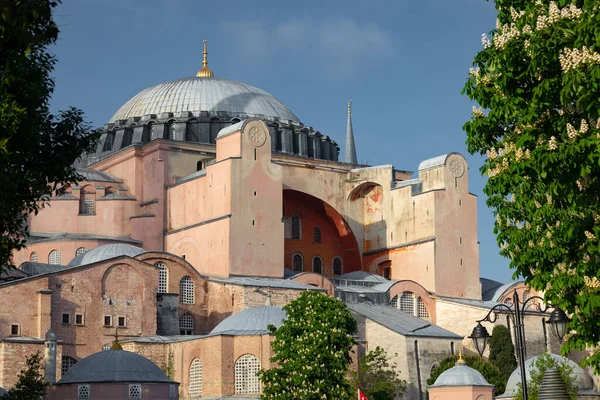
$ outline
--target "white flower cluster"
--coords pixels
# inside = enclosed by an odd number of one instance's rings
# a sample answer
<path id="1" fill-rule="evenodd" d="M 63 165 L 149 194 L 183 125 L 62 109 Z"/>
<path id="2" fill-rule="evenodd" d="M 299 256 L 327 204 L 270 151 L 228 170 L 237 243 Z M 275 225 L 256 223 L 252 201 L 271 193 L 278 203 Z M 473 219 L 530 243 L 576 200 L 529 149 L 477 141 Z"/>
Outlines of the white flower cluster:
<path id="1" fill-rule="evenodd" d="M 493 44 L 498 50 L 502 50 L 510 40 L 519 36 L 521 32 L 517 28 L 515 24 L 505 24 L 499 29 L 500 33 L 493 36 Z"/>
<path id="2" fill-rule="evenodd" d="M 600 288 L 600 282 L 597 277 L 595 277 L 589 278 L 588 276 L 584 276 L 584 280 L 585 286 L 592 289 L 596 289 Z"/>
<path id="3" fill-rule="evenodd" d="M 474 106 L 472 108 L 472 113 L 474 118 L 484 118 L 485 116 L 482 109 Z"/>
<path id="4" fill-rule="evenodd" d="M 552 151 L 557 149 L 557 141 L 555 136 L 551 136 L 551 137 L 548 143 L 549 143 L 549 150 L 551 150 Z"/>
<path id="5" fill-rule="evenodd" d="M 587 239 L 592 240 L 596 238 L 596 236 L 592 233 L 588 231 L 585 231 L 584 233 Z"/>
<path id="6" fill-rule="evenodd" d="M 581 64 L 600 64 L 600 54 L 592 51 L 584 45 L 581 49 L 563 49 L 559 55 L 559 60 L 563 71 L 567 72 L 574 69 L 578 68 Z"/>
<path id="7" fill-rule="evenodd" d="M 538 17 L 536 23 L 536 30 L 541 30 L 546 28 L 562 19 L 577 19 L 582 15 L 582 10 L 580 9 L 573 3 L 561 9 L 557 5 L 555 2 L 550 2 L 548 14 L 541 13 Z M 538 4 L 536 1 L 536 5 L 542 6 L 542 4 Z"/>
<path id="8" fill-rule="evenodd" d="M 574 141 L 578 136 L 579 135 L 576 129 L 569 123 L 567 123 L 566 127 L 568 136 L 571 141 Z"/>
<path id="9" fill-rule="evenodd" d="M 482 45 L 485 49 L 486 48 L 490 47 L 492 43 L 490 41 L 487 35 L 488 34 L 482 33 L 481 40 Z"/>

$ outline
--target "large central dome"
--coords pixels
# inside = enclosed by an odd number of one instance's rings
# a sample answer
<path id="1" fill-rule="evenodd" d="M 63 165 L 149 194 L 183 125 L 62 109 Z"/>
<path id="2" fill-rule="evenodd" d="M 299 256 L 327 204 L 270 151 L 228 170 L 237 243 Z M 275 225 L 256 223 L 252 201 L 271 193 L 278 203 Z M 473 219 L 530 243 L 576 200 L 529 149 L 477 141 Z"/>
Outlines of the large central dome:
<path id="1" fill-rule="evenodd" d="M 199 113 L 205 110 L 213 114 L 220 112 L 232 117 L 237 116 L 241 118 L 254 117 L 270 120 L 292 121 L 293 123 L 300 124 L 298 117 L 281 102 L 270 94 L 258 88 L 242 83 L 226 79 L 207 77 L 190 77 L 162 83 L 144 90 L 125 103 L 113 116 L 109 122 L 113 123 L 118 120 L 126 120 L 132 117 L 140 117 L 153 114 L 186 112 Z"/>

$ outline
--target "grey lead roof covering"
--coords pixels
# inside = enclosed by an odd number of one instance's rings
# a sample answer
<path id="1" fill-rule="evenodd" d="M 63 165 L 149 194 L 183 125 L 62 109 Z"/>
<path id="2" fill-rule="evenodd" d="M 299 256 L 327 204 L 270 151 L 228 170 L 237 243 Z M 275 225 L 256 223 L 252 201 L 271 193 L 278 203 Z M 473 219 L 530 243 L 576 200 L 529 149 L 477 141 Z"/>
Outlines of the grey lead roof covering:
<path id="1" fill-rule="evenodd" d="M 455 152 L 445 154 L 425 160 L 420 163 L 418 169 L 419 171 L 427 169 L 434 168 L 439 166 L 444 165 L 448 157 L 454 154 L 460 154 Z"/>
<path id="2" fill-rule="evenodd" d="M 443 372 L 430 387 L 444 387 L 477 386 L 494 386 L 487 382 L 481 373 L 474 369 L 469 367 L 463 362 L 457 362 L 455 366 Z"/>
<path id="3" fill-rule="evenodd" d="M 363 316 L 404 336 L 411 336 L 432 337 L 452 339 L 462 339 L 463 337 L 424 320 L 405 313 L 395 308 L 388 306 L 369 304 L 364 303 L 354 304 L 347 303 L 347 306 L 350 311 Z"/>
<path id="4" fill-rule="evenodd" d="M 76 257 L 68 264 L 68 267 L 73 267 L 81 265 L 85 265 L 121 256 L 125 256 L 134 257 L 145 252 L 142 248 L 126 244 L 116 243 L 118 244 L 109 244 L 100 246 L 88 251 L 87 252 Z"/>
<path id="5" fill-rule="evenodd" d="M 325 291 L 325 289 L 318 288 L 311 285 L 305 284 L 288 279 L 280 278 L 257 277 L 235 276 L 231 276 L 228 278 L 218 278 L 212 277 L 208 279 L 211 281 L 242 286 L 263 287 L 268 287 L 284 289 L 308 290 Z"/>
<path id="6" fill-rule="evenodd" d="M 247 309 L 233 314 L 222 321 L 211 331 L 210 335 L 257 335 L 269 333 L 268 326 L 273 324 L 277 329 L 281 326 L 283 321 L 286 317 L 286 313 L 281 307 L 275 306 L 261 306 Z"/>
<path id="7" fill-rule="evenodd" d="M 57 384 L 77 384 L 107 382 L 140 383 L 177 383 L 167 378 L 165 374 L 158 366 L 148 359 L 138 354 L 132 352 L 121 350 L 108 350 L 92 354 L 78 362 L 67 372 Z"/>
<path id="8" fill-rule="evenodd" d="M 118 183 L 122 183 L 122 181 L 117 179 L 106 173 L 100 171 L 84 168 L 79 168 L 75 171 L 85 179 L 82 180 L 86 181 L 107 182 Z"/>
<path id="9" fill-rule="evenodd" d="M 19 267 L 19 269 L 29 276 L 39 275 L 42 274 L 55 272 L 67 268 L 66 266 L 32 262 L 23 262 Z"/>
<path id="10" fill-rule="evenodd" d="M 217 138 L 221 138 L 229 135 L 240 130 L 244 124 L 245 120 L 242 120 L 242 121 L 226 127 L 220 130 L 217 136 Z"/>
<path id="11" fill-rule="evenodd" d="M 360 280 L 370 282 L 388 282 L 388 280 L 382 276 L 366 272 L 361 270 L 362 271 L 356 271 L 344 274 L 336 278 L 338 279 L 345 280 Z"/>
<path id="12" fill-rule="evenodd" d="M 283 120 L 290 120 L 295 123 L 300 124 L 298 117 L 281 102 L 270 94 L 258 88 L 238 82 L 220 78 L 198 77 L 190 77 L 162 83 L 142 91 L 125 103 L 113 116 L 109 122 L 114 122 L 118 120 L 126 120 L 131 117 L 140 117 L 151 114 L 190 112 L 195 113 L 206 111 L 213 113 L 224 112 L 231 116 L 244 115 L 248 117 L 256 116 L 272 120 L 276 118 Z"/>
<path id="13" fill-rule="evenodd" d="M 480 278 L 482 297 L 483 300 L 491 300 L 492 297 L 496 290 L 497 289 L 503 285 L 503 283 L 490 279 L 481 277 Z"/>

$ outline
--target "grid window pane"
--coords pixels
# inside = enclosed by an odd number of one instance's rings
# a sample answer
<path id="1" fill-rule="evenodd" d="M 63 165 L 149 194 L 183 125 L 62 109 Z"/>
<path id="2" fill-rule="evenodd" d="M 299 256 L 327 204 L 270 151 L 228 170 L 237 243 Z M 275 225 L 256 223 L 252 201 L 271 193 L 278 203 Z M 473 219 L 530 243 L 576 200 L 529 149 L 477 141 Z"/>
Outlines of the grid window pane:
<path id="1" fill-rule="evenodd" d="M 30 256 L 30 262 L 38 262 L 38 254 L 36 252 L 32 252 Z"/>
<path id="2" fill-rule="evenodd" d="M 85 247 L 81 247 L 76 250 L 75 256 L 78 256 L 84 254 L 88 251 Z"/>
<path id="3" fill-rule="evenodd" d="M 78 361 L 73 358 L 68 356 L 63 356 L 61 360 L 61 371 L 63 377 L 77 362 Z"/>
<path id="4" fill-rule="evenodd" d="M 90 386 L 88 385 L 78 385 L 78 400 L 86 400 L 90 399 Z"/>
<path id="5" fill-rule="evenodd" d="M 194 333 L 194 321 L 192 315 L 185 313 L 187 314 L 184 314 L 180 317 L 179 322 L 180 334 L 185 335 L 193 335 Z"/>
<path id="6" fill-rule="evenodd" d="M 129 399 L 132 400 L 141 400 L 142 396 L 142 390 L 141 385 L 137 384 L 131 384 L 133 385 L 129 385 Z"/>
<path id="7" fill-rule="evenodd" d="M 429 319 L 429 315 L 424 303 L 420 297 L 419 297 L 417 301 L 418 307 L 418 317 L 425 319 Z"/>
<path id="8" fill-rule="evenodd" d="M 95 199 L 90 197 L 84 197 L 82 200 L 81 205 L 80 214 L 94 214 L 95 212 Z"/>
<path id="9" fill-rule="evenodd" d="M 154 265 L 160 268 L 159 273 L 159 278 L 158 293 L 167 293 L 168 289 L 168 271 L 166 265 L 163 263 L 159 262 Z"/>
<path id="10" fill-rule="evenodd" d="M 401 295 L 400 300 L 400 310 L 408 314 L 413 315 L 414 315 L 414 302 L 413 298 L 412 293 L 408 292 L 405 292 Z"/>
<path id="11" fill-rule="evenodd" d="M 397 294 L 390 302 L 390 305 L 395 308 L 399 308 L 399 298 Z"/>
<path id="12" fill-rule="evenodd" d="M 302 272 L 303 270 L 303 260 L 301 255 L 299 254 L 295 254 L 293 258 L 293 270 L 296 272 Z"/>
<path id="13" fill-rule="evenodd" d="M 260 369 L 260 365 L 258 359 L 251 355 L 248 354 L 240 357 L 235 364 L 235 394 L 256 394 L 260 393 L 260 382 L 257 374 Z"/>
<path id="14" fill-rule="evenodd" d="M 201 398 L 202 394 L 202 364 L 200 360 L 196 359 L 192 362 L 190 367 L 189 386 L 189 394 L 191 400 L 196 400 Z"/>
<path id="15" fill-rule="evenodd" d="M 52 250 L 49 254 L 48 262 L 52 265 L 60 265 L 61 263 L 61 253 L 56 250 Z"/>
<path id="16" fill-rule="evenodd" d="M 194 284 L 192 280 L 189 276 L 181 278 L 180 285 L 180 302 L 184 304 L 194 304 Z"/>
<path id="17" fill-rule="evenodd" d="M 111 346 L 110 344 L 106 344 L 102 346 L 102 351 L 105 351 L 110 350 Z"/>

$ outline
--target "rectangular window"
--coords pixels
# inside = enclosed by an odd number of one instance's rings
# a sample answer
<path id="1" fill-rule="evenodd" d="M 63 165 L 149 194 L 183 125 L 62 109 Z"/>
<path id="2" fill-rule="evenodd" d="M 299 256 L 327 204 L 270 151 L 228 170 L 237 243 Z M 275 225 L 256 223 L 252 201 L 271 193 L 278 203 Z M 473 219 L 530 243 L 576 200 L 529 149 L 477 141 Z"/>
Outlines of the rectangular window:
<path id="1" fill-rule="evenodd" d="M 75 325 L 84 325 L 84 318 L 83 314 L 75 314 Z"/>
<path id="2" fill-rule="evenodd" d="M 11 335 L 19 335 L 20 333 L 19 325 L 17 324 L 12 324 L 11 327 Z"/>
<path id="3" fill-rule="evenodd" d="M 62 323 L 65 324 L 70 324 L 70 314 L 68 313 L 62 313 Z"/>
<path id="4" fill-rule="evenodd" d="M 126 327 L 126 317 L 122 316 L 119 316 L 118 319 L 118 327 Z"/>
<path id="5" fill-rule="evenodd" d="M 383 270 L 383 277 L 386 279 L 390 280 L 391 278 L 391 267 L 385 267 Z"/>
<path id="6" fill-rule="evenodd" d="M 104 318 L 104 326 L 108 327 L 112 326 L 112 316 L 108 315 L 105 315 Z"/>

